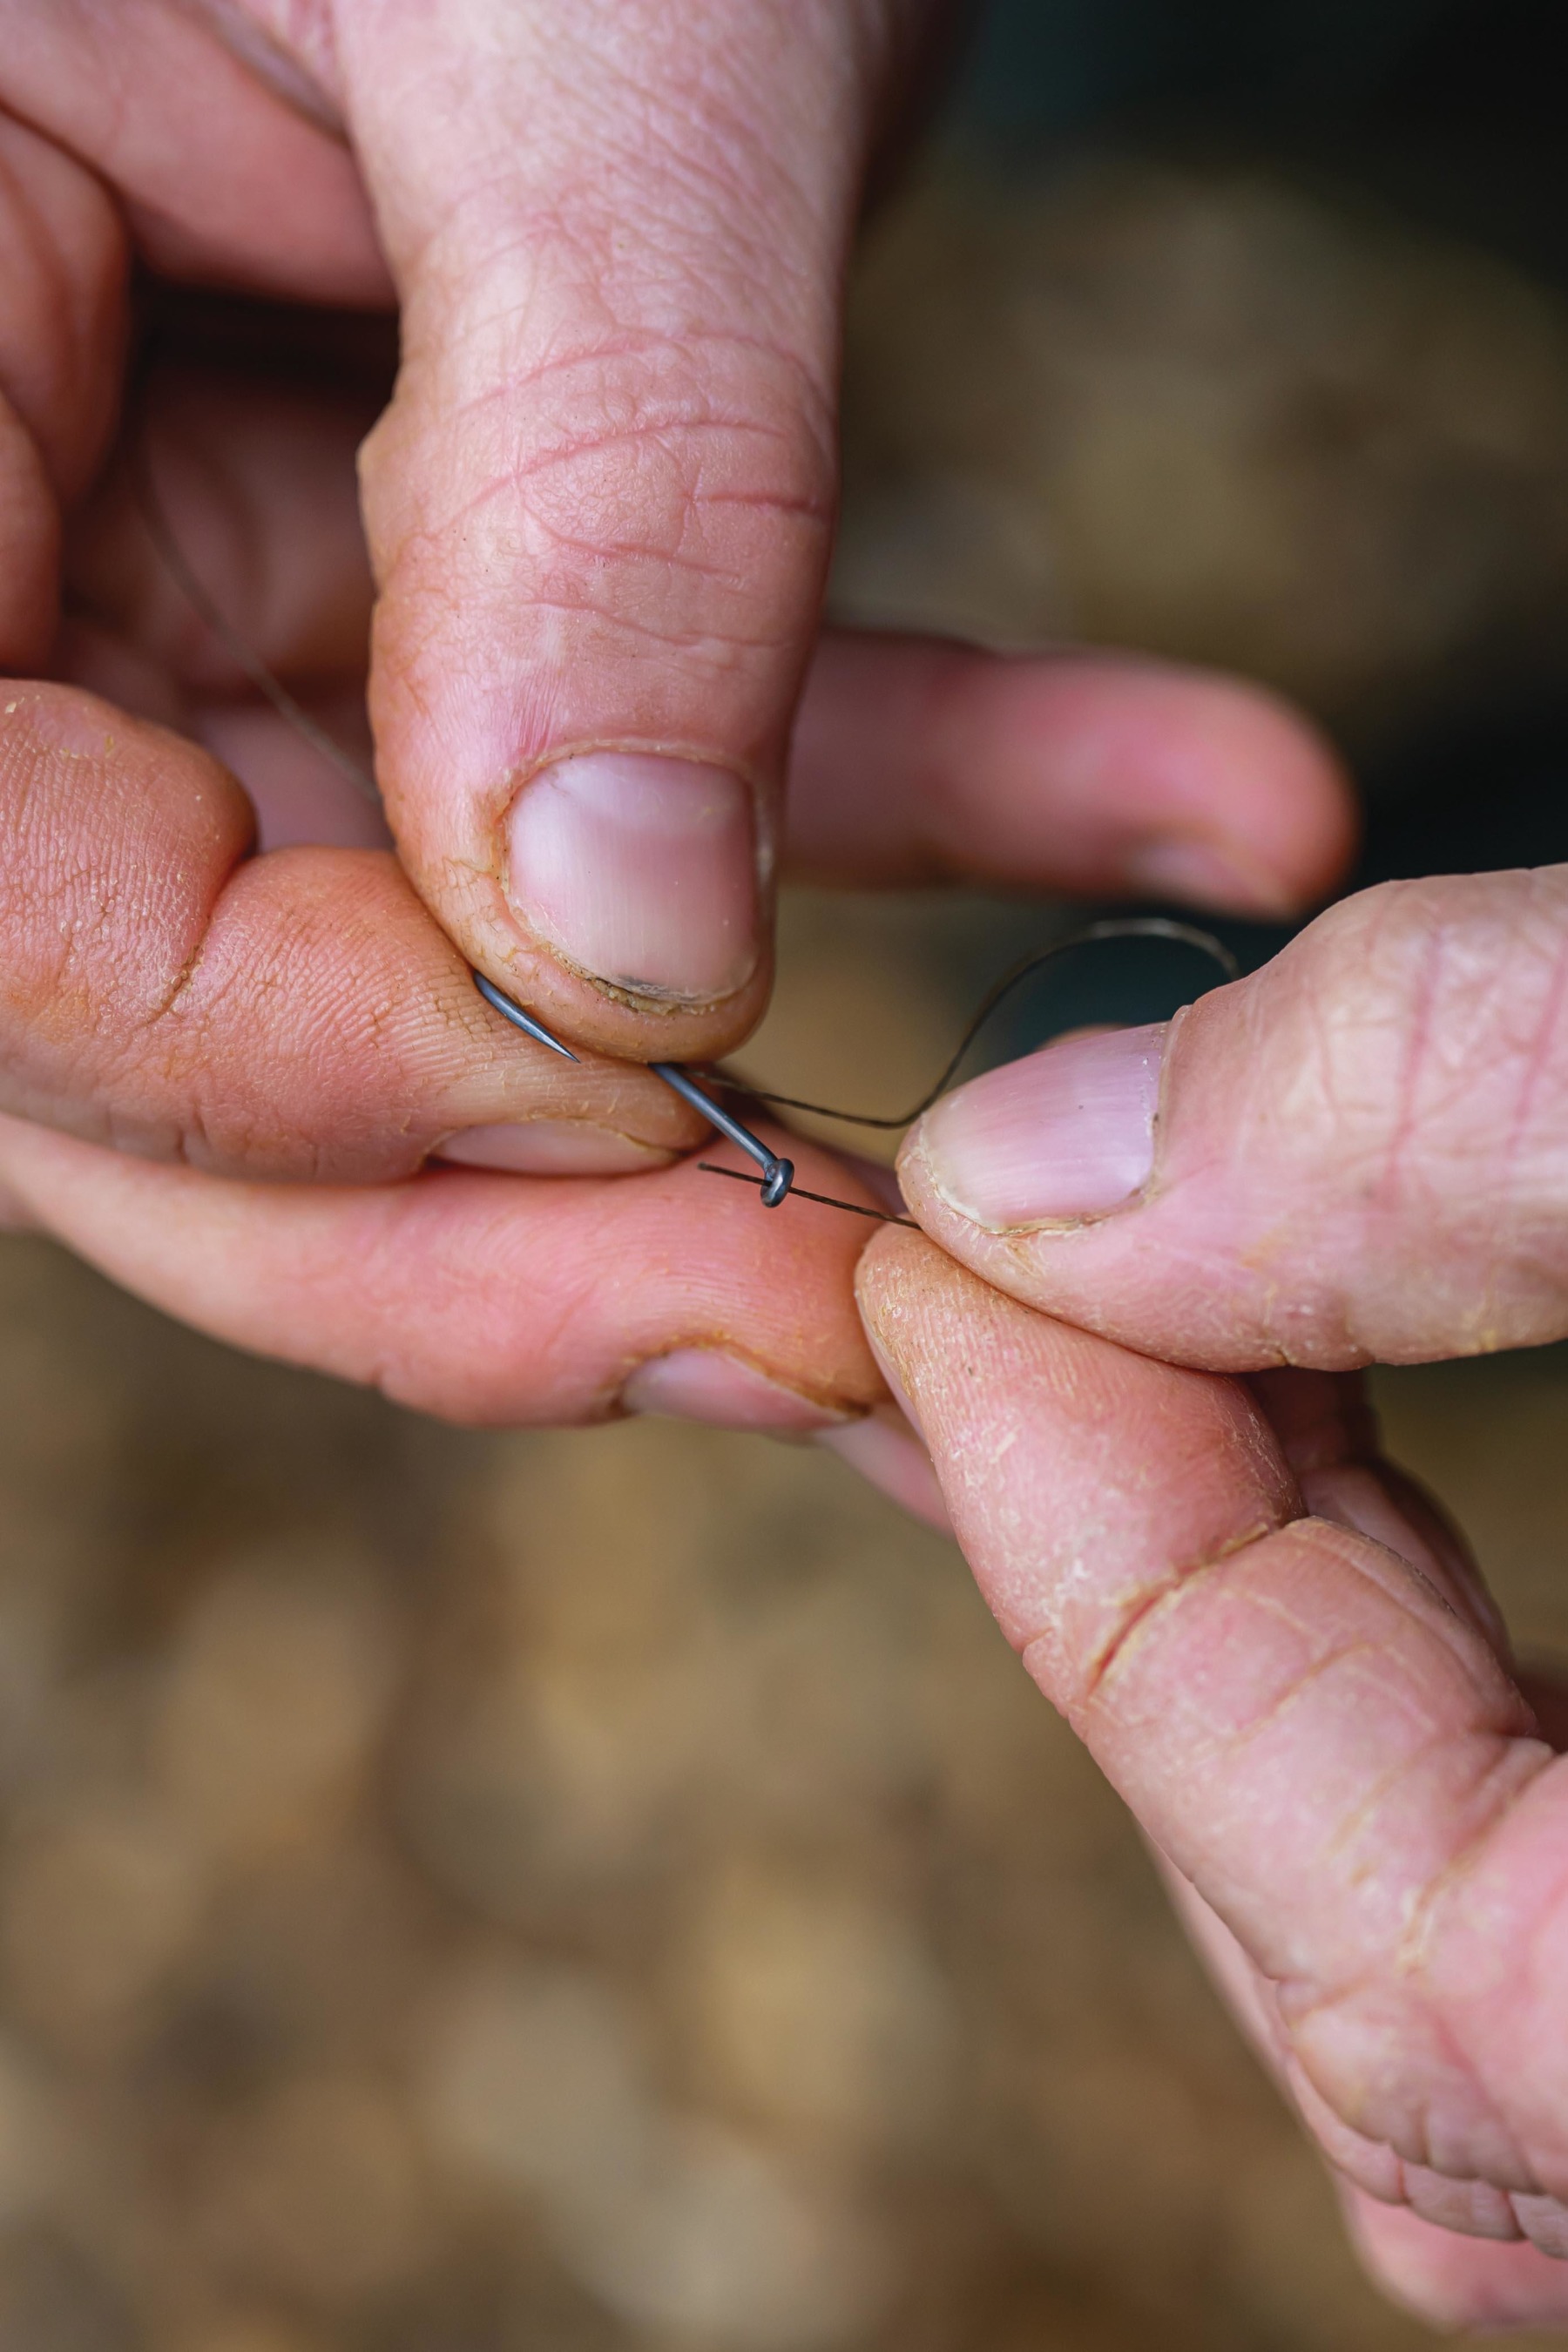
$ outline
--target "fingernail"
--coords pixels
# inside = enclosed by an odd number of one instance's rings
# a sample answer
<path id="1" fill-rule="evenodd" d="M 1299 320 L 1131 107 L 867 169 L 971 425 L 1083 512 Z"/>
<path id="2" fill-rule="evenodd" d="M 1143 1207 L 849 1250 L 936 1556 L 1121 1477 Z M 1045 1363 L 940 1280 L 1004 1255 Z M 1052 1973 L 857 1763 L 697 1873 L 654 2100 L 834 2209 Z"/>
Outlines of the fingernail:
<path id="1" fill-rule="evenodd" d="M 454 1133 L 437 1146 L 431 1157 L 443 1161 L 497 1171 L 550 1176 L 617 1174 L 666 1166 L 675 1155 L 590 1122 L 563 1119 L 540 1119 L 523 1122 L 479 1126 Z"/>
<path id="2" fill-rule="evenodd" d="M 1224 848 L 1194 835 L 1170 835 L 1132 845 L 1122 858 L 1122 879 L 1126 887 L 1151 898 L 1252 915 L 1279 915 L 1289 911 L 1296 902 L 1292 893 L 1279 879 L 1240 857 L 1232 847 Z"/>
<path id="3" fill-rule="evenodd" d="M 677 1349 L 643 1364 L 633 1372 L 621 1391 L 621 1402 L 627 1412 L 700 1421 L 719 1427 L 778 1434 L 812 1434 L 844 1423 L 852 1417 L 816 1403 L 722 1350 L 698 1347 Z"/>
<path id="4" fill-rule="evenodd" d="M 1154 1128 L 1165 1027 L 1161 1024 L 1075 1037 L 982 1076 L 939 1103 L 916 1129 L 913 1146 L 939 1194 L 970 1221 L 994 1231 L 1103 1214 L 1127 1202 L 1147 1181 L 1152 1166 Z"/>
<path id="5" fill-rule="evenodd" d="M 509 883 L 511 898 L 530 926 L 584 971 L 620 987 L 653 994 L 706 1001 L 733 993 L 754 967 L 757 905 L 756 838 L 751 792 L 741 779 L 716 767 L 658 756 L 605 751 L 564 758 L 535 777 L 521 791 L 509 817 Z"/>

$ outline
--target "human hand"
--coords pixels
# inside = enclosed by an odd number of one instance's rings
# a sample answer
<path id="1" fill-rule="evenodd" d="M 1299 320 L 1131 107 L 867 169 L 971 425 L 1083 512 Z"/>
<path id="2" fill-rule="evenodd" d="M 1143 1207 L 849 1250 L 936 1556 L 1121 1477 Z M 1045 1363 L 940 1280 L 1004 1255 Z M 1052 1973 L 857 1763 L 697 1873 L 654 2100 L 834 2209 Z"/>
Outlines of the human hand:
<path id="1" fill-rule="evenodd" d="M 655 1406 L 782 1433 L 847 1429 L 883 1393 L 850 1303 L 860 1223 L 797 1202 L 777 1213 L 671 1160 L 698 1139 L 676 1098 L 641 1070 L 590 1057 L 575 1069 L 508 1030 L 477 998 L 462 964 L 384 852 L 292 848 L 235 864 L 248 816 L 238 788 L 197 748 L 50 688 L 17 688 L 11 725 L 29 730 L 30 761 L 0 769 L 16 851 L 0 885 L 0 931 L 11 941 L 5 1014 L 13 1104 L 51 1122 L 0 1119 L 0 1211 L 53 1232 L 132 1288 L 228 1339 L 379 1383 L 405 1401 L 464 1419 L 573 1421 Z M 818 659 L 798 737 L 789 846 L 805 871 L 878 882 L 976 873 L 1098 886 L 1161 824 L 1196 809 L 1267 838 L 1279 866 L 1306 879 L 1344 840 L 1338 780 L 1313 740 L 1264 698 L 1175 672 L 1098 659 L 1007 662 L 919 641 L 835 639 Z M 882 1423 L 847 1435 L 906 1482 L 929 1477 L 915 1449 Z M 442 1167 L 436 1153 L 538 1171 L 590 1159 L 641 1173 L 611 1181 Z M 868 1200 L 848 1170 L 792 1143 L 805 1184 Z M 138 1157 L 103 1148 L 126 1136 Z"/>
<path id="2" fill-rule="evenodd" d="M 7 561 L 0 658 L 23 670 L 48 657 L 61 516 L 92 478 L 113 430 L 121 385 L 128 254 L 160 279 L 356 308 L 397 307 L 401 357 L 395 393 L 359 453 L 376 591 L 369 693 L 381 785 L 405 871 L 464 956 L 576 1040 L 637 1058 L 707 1056 L 745 1034 L 768 991 L 772 845 L 790 723 L 815 639 L 836 495 L 840 284 L 868 169 L 917 78 L 938 0 L 752 0 L 675 9 L 641 0 L 459 0 L 438 10 L 355 1 L 6 0 L 4 52 L 9 306 L 1 370 Z M 336 509 L 311 520 L 342 404 L 267 402 L 276 354 L 261 350 L 239 434 L 274 444 L 260 486 L 276 512 L 241 553 L 253 588 L 279 589 L 289 563 L 305 572 L 310 618 L 353 627 Z M 179 369 L 153 378 L 140 426 L 155 453 L 190 425 L 193 387 Z M 97 545 L 91 520 L 76 535 L 75 562 L 100 604 L 124 551 Z M 207 466 L 233 451 L 234 415 L 206 418 Z M 302 541 L 270 569 L 279 521 Z M 174 514 L 200 544 L 203 517 Z"/>
<path id="3" fill-rule="evenodd" d="M 1175 1878 L 1215 1968 L 1336 2169 L 1371 2264 L 1394 2292 L 1442 2325 L 1568 2322 L 1568 1942 L 1560 1888 L 1568 1823 L 1567 1710 L 1553 1685 L 1521 1679 L 1465 1547 L 1411 1483 L 1381 1461 L 1349 1367 L 1538 1343 L 1568 1335 L 1568 1087 L 1561 977 L 1568 953 L 1568 869 L 1390 885 L 1331 908 L 1260 973 L 1205 998 L 1166 1028 L 1072 1039 L 950 1096 L 910 1136 L 900 1166 L 906 1196 L 951 1257 L 900 1234 L 873 1242 L 858 1276 L 868 1328 L 930 1445 L 955 1528 L 1009 1637 L 1123 1791 Z"/>
<path id="4" fill-rule="evenodd" d="M 0 122 L 0 511 L 5 539 L 0 665 L 50 672 L 197 735 L 234 765 L 262 804 L 264 840 L 374 840 L 374 822 L 352 805 L 313 830 L 300 803 L 335 780 L 263 704 L 172 578 L 132 485 L 146 476 L 218 610 L 296 695 L 352 726 L 374 604 L 353 475 L 357 445 L 376 578 L 369 688 L 382 784 L 405 869 L 463 955 L 575 1039 L 639 1058 L 707 1056 L 745 1034 L 765 998 L 777 794 L 799 688 L 814 651 L 837 479 L 836 383 L 842 272 L 868 164 L 902 104 L 938 0 L 672 9 L 611 0 L 468 0 L 441 11 L 137 0 L 101 9 L 7 0 Z M 1141 829 L 1131 816 L 1110 865 L 1121 885 L 1271 910 L 1300 888 L 1300 859 L 1215 811 L 1203 787 Z M 158 354 L 125 410 L 128 268 L 134 256 L 150 285 L 234 288 L 364 313 L 396 304 L 403 364 L 384 415 L 347 362 L 362 339 L 211 303 L 154 301 Z M 58 625 L 62 544 L 69 624 Z"/>
<path id="5" fill-rule="evenodd" d="M 634 1053 L 711 1051 L 751 1021 L 765 984 L 765 904 L 757 898 L 757 955 L 723 908 L 738 833 L 632 859 L 626 884 L 658 883 L 637 921 L 738 947 L 750 975 L 731 990 L 607 992 L 558 960 L 509 898 L 506 806 L 540 762 L 584 741 L 684 746 L 771 793 L 814 633 L 835 467 L 831 413 L 838 283 L 867 157 L 910 67 L 927 10 L 738 5 L 717 13 L 549 5 L 414 12 L 134 5 L 111 11 L 8 0 L 0 186 L 0 662 L 52 672 L 0 709 L 0 1108 L 79 1138 L 9 1132 L 11 1215 L 48 1225 L 211 1329 L 372 1377 L 450 1412 L 580 1417 L 636 1393 L 787 1427 L 861 1409 L 877 1384 L 846 1302 L 849 1220 L 777 1223 L 666 1169 L 700 1129 L 656 1080 L 588 1051 L 576 1069 L 518 1040 L 473 995 L 465 955 L 574 1032 Z M 960 873 L 1095 890 L 1158 887 L 1263 906 L 1312 895 L 1346 843 L 1343 793 L 1323 752 L 1258 697 L 1106 663 L 1003 664 L 910 642 L 834 640 L 817 655 L 797 731 L 790 852 L 809 872 L 883 882 Z M 322 328 L 179 297 L 131 414 L 121 407 L 131 254 L 155 278 L 402 315 L 405 364 L 364 469 L 380 593 L 372 680 L 380 768 L 405 859 L 445 930 L 374 841 L 374 820 L 265 705 L 173 576 L 132 483 L 145 469 L 177 546 L 239 639 L 340 733 L 363 698 L 373 597 L 353 471 L 374 399 L 321 376 Z M 437 1157 L 539 1175 L 646 1171 L 647 1186 L 520 1187 L 437 1174 Z M 184 1167 L 115 1169 L 81 1146 L 109 1143 Z M 348 1288 L 306 1267 L 308 1230 Z M 212 1189 L 283 1177 L 326 1192 Z M 771 1276 L 787 1264 L 799 1291 L 792 1320 Z M 494 1299 L 521 1251 L 527 1285 Z M 404 1187 L 374 1205 L 351 1188 Z"/>

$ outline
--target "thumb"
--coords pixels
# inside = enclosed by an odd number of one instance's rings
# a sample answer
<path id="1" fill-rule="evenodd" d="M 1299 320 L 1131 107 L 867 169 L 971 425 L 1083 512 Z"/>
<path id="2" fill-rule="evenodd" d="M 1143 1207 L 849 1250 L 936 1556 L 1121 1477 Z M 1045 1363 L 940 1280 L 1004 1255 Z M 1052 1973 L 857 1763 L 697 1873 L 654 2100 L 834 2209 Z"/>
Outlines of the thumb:
<path id="1" fill-rule="evenodd" d="M 634 0 L 458 0 L 437 12 L 346 0 L 338 12 L 342 99 L 403 301 L 404 361 L 394 402 L 363 455 L 363 495 L 378 586 L 371 703 L 392 824 L 415 882 L 470 960 L 571 1035 L 631 1055 L 697 1056 L 744 1033 L 765 1001 L 774 802 L 795 698 L 817 622 L 834 513 L 839 289 L 890 23 L 917 12 L 853 0 L 730 0 L 699 10 Z"/>
<path id="2" fill-rule="evenodd" d="M 984 1076 L 942 1101 L 910 1135 L 900 1168 L 907 1197 L 928 1231 L 973 1270 L 1024 1301 L 1161 1358 L 1226 1370 L 1285 1362 L 1338 1369 L 1543 1343 L 1568 1333 L 1568 867 L 1387 885 L 1331 908 L 1258 974 L 1203 999 L 1168 1026 L 1079 1037 Z"/>

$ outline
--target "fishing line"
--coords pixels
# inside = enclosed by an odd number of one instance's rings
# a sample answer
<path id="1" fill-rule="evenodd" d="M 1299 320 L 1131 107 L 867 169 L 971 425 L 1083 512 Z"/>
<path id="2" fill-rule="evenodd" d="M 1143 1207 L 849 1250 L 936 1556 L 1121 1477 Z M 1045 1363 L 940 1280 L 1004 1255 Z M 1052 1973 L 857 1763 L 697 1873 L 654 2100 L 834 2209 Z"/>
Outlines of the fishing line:
<path id="1" fill-rule="evenodd" d="M 998 980 L 984 998 L 946 1065 L 929 1091 L 912 1107 L 895 1116 L 875 1116 L 817 1104 L 769 1091 L 719 1066 L 715 1074 L 723 1081 L 766 1103 L 846 1123 L 889 1131 L 908 1127 L 930 1109 L 946 1090 L 964 1059 L 994 1013 L 1028 979 L 1059 957 L 1085 946 L 1117 939 L 1156 938 L 1189 946 L 1212 958 L 1230 982 L 1239 977 L 1240 967 L 1234 954 L 1218 938 L 1199 927 L 1173 919 L 1152 916 L 1105 919 L 1087 924 L 1018 963 Z"/>
<path id="2" fill-rule="evenodd" d="M 909 1127 L 942 1097 L 992 1016 L 1029 978 L 1062 956 L 1083 947 L 1129 938 L 1158 939 L 1186 946 L 1209 957 L 1230 981 L 1240 975 L 1233 952 L 1211 932 L 1179 919 L 1152 916 L 1102 919 L 1090 922 L 1016 964 L 988 990 L 932 1087 L 915 1105 L 897 1115 L 870 1114 L 816 1103 L 766 1089 L 720 1064 L 704 1072 L 710 1085 L 770 1106 L 884 1132 Z M 380 809 L 380 797 L 372 773 L 303 709 L 226 617 L 186 559 L 158 495 L 144 442 L 129 458 L 133 497 L 156 551 L 188 603 L 279 716 Z M 849 1213 L 915 1229 L 912 1220 L 796 1187 L 794 1162 L 772 1149 L 679 1064 L 655 1061 L 647 1066 L 758 1165 L 757 1177 L 707 1162 L 697 1162 L 700 1171 L 756 1186 L 763 1207 L 775 1208 L 791 1196 Z M 526 1035 L 571 1062 L 579 1058 L 531 1013 L 476 970 L 474 985 L 490 1007 Z"/>
<path id="3" fill-rule="evenodd" d="M 795 1185 L 791 1188 L 791 1198 L 808 1201 L 837 1210 L 917 1231 L 921 1230 L 914 1220 L 889 1213 L 848 1202 Z M 763 1187 L 764 1178 L 749 1176 L 743 1171 L 722 1168 L 715 1163 L 698 1162 L 698 1171 L 750 1185 Z"/>
<path id="4" fill-rule="evenodd" d="M 136 445 L 128 460 L 132 495 L 156 551 L 184 595 L 258 691 L 295 731 L 334 766 L 379 811 L 383 803 L 372 773 L 303 709 L 227 619 L 188 562 L 170 525 L 152 475 L 149 453 L 144 443 Z"/>

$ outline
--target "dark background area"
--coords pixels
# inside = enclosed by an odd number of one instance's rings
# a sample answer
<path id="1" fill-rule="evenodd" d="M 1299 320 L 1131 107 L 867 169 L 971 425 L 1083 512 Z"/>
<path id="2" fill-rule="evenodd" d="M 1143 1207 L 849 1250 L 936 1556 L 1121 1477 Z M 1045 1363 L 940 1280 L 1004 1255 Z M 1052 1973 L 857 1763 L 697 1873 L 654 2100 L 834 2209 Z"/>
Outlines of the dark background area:
<path id="1" fill-rule="evenodd" d="M 955 152 L 1025 177 L 1042 173 L 1084 143 L 1110 143 L 1285 168 L 1310 185 L 1371 196 L 1408 221 L 1490 248 L 1556 289 L 1568 285 L 1568 142 L 1564 139 L 1563 17 L 1549 0 L 996 0 L 978 22 L 943 131 Z M 1420 730 L 1383 755 L 1369 781 L 1375 811 L 1356 883 L 1405 875 L 1551 862 L 1568 856 L 1568 699 L 1528 687 L 1477 695 L 1476 706 L 1426 738 Z"/>

